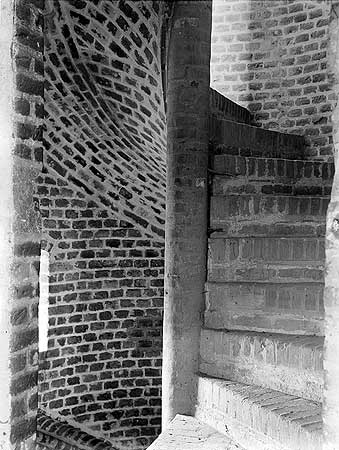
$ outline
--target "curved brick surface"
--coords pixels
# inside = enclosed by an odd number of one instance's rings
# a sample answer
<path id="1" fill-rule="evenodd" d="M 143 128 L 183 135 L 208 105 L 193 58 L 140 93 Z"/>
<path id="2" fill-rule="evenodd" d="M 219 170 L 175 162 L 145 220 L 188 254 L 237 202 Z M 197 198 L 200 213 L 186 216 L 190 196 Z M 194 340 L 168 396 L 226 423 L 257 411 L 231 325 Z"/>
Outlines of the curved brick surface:
<path id="1" fill-rule="evenodd" d="M 165 180 L 165 120 L 162 92 L 160 54 L 161 2 L 138 1 L 82 0 L 62 1 L 46 2 L 45 97 L 46 122 L 44 164 L 38 189 L 47 249 L 50 255 L 49 338 L 47 353 L 41 357 L 40 402 L 42 407 L 95 435 L 109 439 L 114 445 L 136 449 L 146 448 L 159 432 L 160 420 L 161 350 L 163 281 L 163 255 Z"/>
<path id="2" fill-rule="evenodd" d="M 36 450 L 99 450 L 116 450 L 116 447 L 113 447 L 111 443 L 94 437 L 64 422 L 56 420 L 48 416 L 42 411 L 38 411 L 37 429 L 36 446 Z"/>
<path id="3" fill-rule="evenodd" d="M 53 8 L 47 4 L 46 62 L 45 73 L 46 80 L 45 101 L 47 131 L 45 135 L 47 152 L 46 163 L 51 171 L 58 174 L 74 189 L 96 200 L 100 206 L 113 212 L 122 219 L 131 221 L 150 231 L 152 225 L 159 227 L 163 225 L 165 174 L 165 120 L 163 108 L 160 65 L 159 30 L 161 24 L 157 3 L 141 2 L 93 1 L 54 2 Z"/>
<path id="4" fill-rule="evenodd" d="M 232 100 L 249 109 L 253 114 L 256 122 L 266 128 L 284 132 L 305 135 L 309 144 L 308 154 L 326 159 L 333 154 L 331 115 L 335 99 L 331 77 L 327 62 L 329 18 L 331 6 L 329 2 L 312 0 L 303 1 L 289 0 L 215 0 L 213 14 L 211 76 L 211 86 Z"/>

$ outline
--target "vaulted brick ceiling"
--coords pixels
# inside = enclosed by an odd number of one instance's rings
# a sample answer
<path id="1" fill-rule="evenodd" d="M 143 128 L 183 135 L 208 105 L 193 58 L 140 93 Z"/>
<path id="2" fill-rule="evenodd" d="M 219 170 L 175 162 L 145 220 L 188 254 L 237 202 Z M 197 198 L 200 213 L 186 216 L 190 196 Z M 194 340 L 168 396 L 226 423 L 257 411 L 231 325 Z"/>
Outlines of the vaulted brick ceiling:
<path id="1" fill-rule="evenodd" d="M 47 4 L 46 37 L 46 78 L 45 101 L 47 131 L 45 135 L 46 157 L 45 164 L 48 169 L 56 172 L 79 192 L 92 196 L 94 201 L 110 210 L 123 220 L 129 221 L 153 234 L 162 234 L 165 204 L 165 121 L 162 92 L 160 60 L 160 35 L 159 2 L 133 2 L 96 0 L 88 1 L 79 0 L 61 1 L 55 0 Z"/>

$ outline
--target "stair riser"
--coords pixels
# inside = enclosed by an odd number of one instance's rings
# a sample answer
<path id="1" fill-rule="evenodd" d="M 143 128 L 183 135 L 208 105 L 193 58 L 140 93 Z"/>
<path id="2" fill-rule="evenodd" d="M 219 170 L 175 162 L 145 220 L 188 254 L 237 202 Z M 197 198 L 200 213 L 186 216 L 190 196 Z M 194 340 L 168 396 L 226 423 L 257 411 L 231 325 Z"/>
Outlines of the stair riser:
<path id="1" fill-rule="evenodd" d="M 284 134 L 271 131 L 256 127 L 224 120 L 215 120 L 210 122 L 210 128 L 209 132 L 210 138 L 214 145 L 215 151 L 217 153 L 231 154 L 245 156 L 253 156 L 275 158 L 302 159 L 304 151 L 304 138 L 300 136 Z"/>
<path id="2" fill-rule="evenodd" d="M 238 381 L 249 384 L 254 384 L 316 401 L 322 402 L 323 379 L 322 362 L 323 348 L 319 343 L 320 338 L 312 337 L 299 338 L 294 336 L 290 339 L 274 337 L 278 335 L 256 335 L 255 333 L 227 332 L 206 329 L 202 331 L 200 350 L 200 372 L 209 376 Z"/>
<path id="3" fill-rule="evenodd" d="M 252 386 L 235 386 L 230 383 L 199 377 L 198 402 L 196 413 L 196 417 L 223 433 L 227 432 L 231 436 L 248 450 L 319 450 L 322 446 L 321 408 L 317 404 L 309 405 L 305 401 L 287 397 L 274 391 L 261 394 L 259 390 Z M 301 417 L 306 416 L 307 420 L 315 422 L 314 425 L 302 427 L 298 421 L 288 420 L 288 416 L 282 416 L 283 411 L 295 413 Z M 257 400 L 253 399 L 256 394 Z"/>
<path id="4" fill-rule="evenodd" d="M 284 316 L 276 314 L 260 311 L 253 313 L 245 312 L 237 310 L 232 310 L 225 312 L 217 310 L 212 312 L 205 312 L 205 325 L 208 327 L 214 327 L 219 329 L 250 330 L 262 332 L 274 332 L 291 334 L 310 335 L 316 335 L 320 336 L 324 334 L 323 316 L 317 316 L 309 314 L 299 314 L 297 313 Z"/>
<path id="5" fill-rule="evenodd" d="M 248 110 L 233 102 L 229 99 L 225 97 L 217 91 L 211 88 L 210 89 L 210 113 L 211 115 L 210 120 L 214 122 L 217 119 L 224 119 L 236 122 L 241 123 L 251 124 L 252 118 L 251 114 Z"/>
<path id="6" fill-rule="evenodd" d="M 208 281 L 272 281 L 285 282 L 290 281 L 294 282 L 307 281 L 323 281 L 325 254 L 325 239 L 313 238 L 269 238 L 247 238 L 241 239 L 237 238 L 209 239 Z"/>
<path id="7" fill-rule="evenodd" d="M 248 180 L 274 180 L 274 184 L 279 180 L 283 180 L 293 182 L 299 181 L 308 184 L 320 184 L 331 185 L 333 180 L 334 172 L 334 163 L 309 161 L 261 158 L 256 158 L 228 155 L 215 155 L 213 161 L 213 170 L 219 173 L 229 174 L 239 177 L 244 177 Z"/>
<path id="8" fill-rule="evenodd" d="M 312 222 L 295 224 L 283 223 L 284 222 L 273 224 L 263 223 L 258 221 L 244 220 L 238 221 L 236 217 L 234 220 L 226 220 L 222 222 L 222 228 L 211 228 L 211 238 L 234 237 L 286 237 L 290 236 L 311 237 L 318 237 L 324 239 L 326 226 L 325 221 L 325 217 L 321 223 Z"/>
<path id="9" fill-rule="evenodd" d="M 248 283 L 215 283 L 209 282 L 206 286 L 206 301 L 205 324 L 207 328 L 219 329 L 263 331 L 280 333 L 310 335 L 323 335 L 323 287 L 322 283 L 300 284 Z"/>
<path id="10" fill-rule="evenodd" d="M 235 179 L 230 179 L 225 177 L 215 176 L 213 182 L 213 195 L 251 194 L 256 195 L 279 195 L 302 196 L 330 196 L 331 192 L 331 185 L 325 185 L 320 179 L 318 183 L 307 184 L 303 181 L 302 183 L 292 183 L 288 180 L 268 179 L 263 181 L 249 180 L 243 178 Z"/>
<path id="11" fill-rule="evenodd" d="M 231 267 L 217 266 L 211 267 L 208 274 L 208 281 L 215 282 L 241 282 L 241 281 L 289 283 L 304 282 L 323 282 L 324 278 L 324 266 L 320 265 L 316 266 L 309 263 L 302 266 L 302 267 L 292 264 L 288 266 L 258 262 L 257 261 L 247 262 L 245 261 L 240 264 L 232 263 Z"/>
<path id="12" fill-rule="evenodd" d="M 268 263 L 273 262 L 277 264 L 285 264 L 291 263 L 295 264 L 299 262 L 306 265 L 311 262 L 317 264 L 322 263 L 325 259 L 325 243 L 324 239 L 304 238 L 274 238 L 265 237 L 261 238 L 235 238 L 209 239 L 209 265 L 212 270 L 219 265 L 235 264 L 240 263 L 250 263 L 251 260 Z"/>
<path id="13" fill-rule="evenodd" d="M 211 223 L 211 228 L 217 228 L 227 224 L 231 217 L 235 217 L 239 220 L 245 220 L 260 221 L 267 224 L 272 224 L 284 221 L 284 222 L 297 223 L 301 221 L 320 222 L 324 222 L 329 201 L 325 198 L 307 197 L 306 198 L 298 197 L 253 196 L 249 195 L 227 196 L 228 197 L 216 196 L 212 196 L 210 205 L 211 211 L 210 221 Z"/>

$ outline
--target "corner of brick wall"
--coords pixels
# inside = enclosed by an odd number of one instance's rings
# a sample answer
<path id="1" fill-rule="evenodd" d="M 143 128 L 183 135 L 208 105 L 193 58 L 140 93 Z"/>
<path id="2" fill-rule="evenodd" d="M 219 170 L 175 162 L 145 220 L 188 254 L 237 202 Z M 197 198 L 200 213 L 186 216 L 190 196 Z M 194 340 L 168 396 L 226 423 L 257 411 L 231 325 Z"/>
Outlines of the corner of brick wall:
<path id="1" fill-rule="evenodd" d="M 265 128 L 288 133 L 305 135 L 308 145 L 308 157 L 323 159 L 332 159 L 333 151 L 331 116 L 335 101 L 331 76 L 327 63 L 330 2 L 313 0 L 305 1 L 265 0 L 261 1 L 241 0 L 214 0 L 212 39 L 211 86 L 227 97 L 250 110 L 257 124 Z"/>
<path id="2" fill-rule="evenodd" d="M 36 197 L 36 180 L 41 170 L 42 154 L 43 108 L 43 35 L 42 12 L 43 2 L 36 0 L 17 0 L 14 4 L 14 24 L 13 65 L 15 73 L 14 122 L 15 147 L 13 154 L 13 174 L 14 218 L 13 230 L 14 240 L 14 254 L 12 268 L 12 301 L 10 317 L 11 333 L 10 351 L 11 389 L 12 414 L 11 419 L 11 443 L 15 449 L 33 448 L 36 429 L 36 416 L 38 404 L 38 313 L 39 291 L 40 241 L 40 216 Z"/>

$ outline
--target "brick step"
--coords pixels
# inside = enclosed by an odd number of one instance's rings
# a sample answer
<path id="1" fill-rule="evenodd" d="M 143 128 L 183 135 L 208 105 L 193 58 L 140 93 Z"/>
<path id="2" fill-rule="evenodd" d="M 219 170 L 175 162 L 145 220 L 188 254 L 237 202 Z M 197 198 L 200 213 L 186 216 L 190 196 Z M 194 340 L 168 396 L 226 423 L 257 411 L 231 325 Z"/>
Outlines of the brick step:
<path id="1" fill-rule="evenodd" d="M 266 180 L 249 179 L 244 177 L 234 178 L 228 178 L 218 175 L 213 177 L 212 194 L 215 195 L 250 194 L 255 195 L 273 195 L 296 196 L 329 197 L 331 193 L 332 183 L 326 185 L 321 179 L 314 182 L 308 179 L 303 179 L 299 181 L 272 179 L 271 180 L 265 179 Z"/>
<path id="2" fill-rule="evenodd" d="M 221 432 L 226 433 L 246 449 L 251 450 L 319 450 L 322 446 L 322 409 L 319 403 L 282 393 L 278 391 L 233 381 L 221 380 L 214 378 L 200 376 L 198 388 L 198 402 L 195 414 L 197 418 Z"/>
<path id="3" fill-rule="evenodd" d="M 241 123 L 251 124 L 252 120 L 252 116 L 250 112 L 245 108 L 241 106 L 229 99 L 225 97 L 220 93 L 214 89 L 210 88 L 210 93 L 209 97 L 210 109 L 211 120 L 225 119 L 236 122 Z"/>
<path id="4" fill-rule="evenodd" d="M 291 135 L 268 130 L 245 124 L 238 123 L 223 119 L 210 120 L 210 127 L 209 134 L 214 154 L 228 154 L 251 157 L 281 158 L 288 159 L 304 159 L 304 154 L 305 142 L 303 136 Z"/>
<path id="5" fill-rule="evenodd" d="M 272 389 L 311 400 L 321 402 L 323 394 L 323 346 L 324 338 L 316 336 L 298 336 L 294 335 L 259 333 L 247 331 L 230 331 L 207 329 L 202 329 L 200 345 L 200 372 L 209 376 L 256 385 Z"/>
<path id="6" fill-rule="evenodd" d="M 308 335 L 323 335 L 323 319 L 324 315 L 323 298 L 323 283 L 319 282 L 307 283 L 299 283 L 249 282 L 244 281 L 238 282 L 214 282 L 208 281 L 205 286 L 206 296 L 205 327 L 208 328 L 280 333 L 285 334 Z"/>
<path id="7" fill-rule="evenodd" d="M 222 228 L 218 228 L 214 223 L 215 228 L 210 228 L 209 232 L 211 238 L 246 237 L 275 237 L 298 236 L 305 238 L 310 237 L 317 237 L 324 238 L 326 225 L 325 222 L 325 217 L 319 222 L 308 222 L 303 220 L 295 223 L 290 223 L 281 221 L 272 224 L 267 222 L 251 220 L 251 218 L 238 220 L 237 216 L 222 222 Z"/>
<path id="8" fill-rule="evenodd" d="M 176 416 L 165 431 L 164 430 L 148 449 L 149 450 L 235 450 L 245 450 L 237 444 L 231 439 L 225 435 L 218 432 L 211 427 L 191 416 L 177 415 Z"/>
<path id="9" fill-rule="evenodd" d="M 277 158 L 246 157 L 224 154 L 219 155 L 214 155 L 212 162 L 212 171 L 225 176 L 232 177 L 230 181 L 234 182 L 234 178 L 243 177 L 247 180 L 252 181 L 261 180 L 265 181 L 282 182 L 302 181 L 311 184 L 322 184 L 331 185 L 334 175 L 334 163 L 308 160 L 289 160 Z"/>
<path id="10" fill-rule="evenodd" d="M 309 261 L 303 264 L 297 264 L 293 262 L 286 264 L 269 262 L 264 262 L 256 260 L 247 260 L 239 262 L 233 261 L 230 266 L 218 265 L 213 265 L 210 269 L 208 275 L 208 281 L 215 282 L 234 282 L 238 281 L 269 282 L 286 283 L 311 282 L 322 282 L 324 279 L 324 263 L 314 262 Z"/>
<path id="11" fill-rule="evenodd" d="M 249 220 L 271 225 L 282 222 L 287 222 L 291 224 L 306 222 L 316 222 L 324 223 L 329 202 L 329 198 L 325 197 L 285 196 L 279 195 L 274 196 L 252 195 L 243 194 L 239 195 L 233 195 L 221 196 L 223 195 L 212 196 L 210 200 L 210 225 L 211 229 L 222 228 L 230 223 L 230 218 L 239 222 L 243 220 Z"/>
<path id="12" fill-rule="evenodd" d="M 221 269 L 239 264 L 263 264 L 295 265 L 304 267 L 323 266 L 325 259 L 325 240 L 317 237 L 245 237 L 229 237 L 221 236 L 217 233 L 208 241 L 209 260 L 208 265 L 211 272 Z"/>

